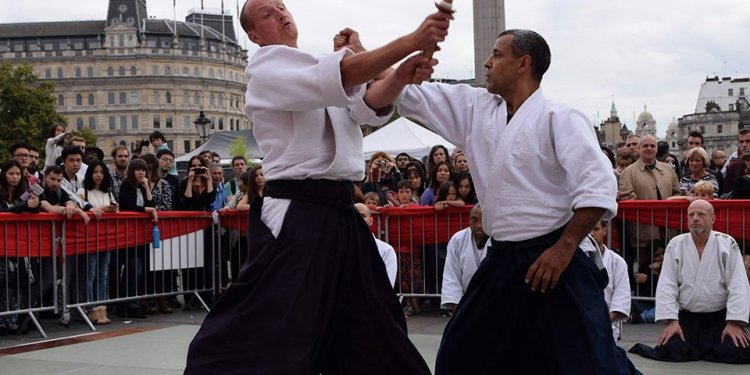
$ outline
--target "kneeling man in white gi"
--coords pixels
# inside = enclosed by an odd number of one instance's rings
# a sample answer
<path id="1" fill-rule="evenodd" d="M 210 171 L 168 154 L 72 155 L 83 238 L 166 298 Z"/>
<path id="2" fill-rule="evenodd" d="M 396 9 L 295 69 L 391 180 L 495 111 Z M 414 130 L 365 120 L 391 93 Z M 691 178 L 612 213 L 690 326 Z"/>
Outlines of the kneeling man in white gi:
<path id="1" fill-rule="evenodd" d="M 604 240 L 607 230 L 606 221 L 599 221 L 590 232 L 590 236 L 596 241 L 596 245 L 601 255 L 602 262 L 607 272 L 608 278 L 607 285 L 604 290 L 604 295 L 605 301 L 609 310 L 610 320 L 612 324 L 613 337 L 616 341 L 620 339 L 622 323 L 630 314 L 631 301 L 630 286 L 628 276 L 628 268 L 624 259 L 605 245 Z"/>
<path id="2" fill-rule="evenodd" d="M 750 285 L 743 266 L 742 256 L 738 245 L 732 237 L 712 230 L 715 219 L 713 207 L 706 200 L 696 200 L 688 207 L 688 219 L 690 232 L 675 237 L 668 244 L 656 293 L 656 320 L 667 322 L 655 349 L 638 343 L 630 351 L 652 359 L 677 362 L 696 360 L 730 363 L 750 363 L 750 341 L 743 326 L 747 324 L 750 313 Z"/>
<path id="3" fill-rule="evenodd" d="M 484 232 L 482 222 L 482 210 L 478 202 L 470 212 L 470 226 L 454 234 L 447 245 L 447 254 L 442 283 L 441 308 L 451 313 L 460 301 L 479 265 L 486 255 L 486 249 L 489 244 L 489 236 Z"/>

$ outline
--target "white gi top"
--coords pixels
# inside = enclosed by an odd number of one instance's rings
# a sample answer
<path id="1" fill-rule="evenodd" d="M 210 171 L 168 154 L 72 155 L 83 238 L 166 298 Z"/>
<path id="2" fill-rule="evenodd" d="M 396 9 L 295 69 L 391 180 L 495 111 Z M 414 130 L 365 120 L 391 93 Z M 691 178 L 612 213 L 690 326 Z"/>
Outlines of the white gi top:
<path id="1" fill-rule="evenodd" d="M 603 264 L 607 271 L 608 277 L 608 283 L 604 290 L 604 298 L 610 312 L 617 312 L 629 317 L 631 306 L 631 298 L 630 285 L 628 275 L 628 267 L 625 261 L 622 257 L 606 247 L 602 258 Z"/>
<path id="2" fill-rule="evenodd" d="M 457 304 L 463 296 L 467 288 L 472 277 L 477 270 L 480 263 L 486 255 L 486 249 L 490 244 L 490 240 L 480 249 L 478 249 L 470 228 L 465 228 L 452 236 L 447 245 L 447 254 L 444 269 L 441 298 L 441 306 L 450 303 Z"/>
<path id="3" fill-rule="evenodd" d="M 507 108 L 502 98 L 485 90 L 467 85 L 450 85 L 434 83 L 424 83 L 419 86 L 409 85 L 398 101 L 399 113 L 422 122 L 464 151 L 472 165 L 472 174 L 479 200 L 482 204 L 484 229 L 495 239 L 501 241 L 519 241 L 541 236 L 561 227 L 571 219 L 575 208 L 597 207 L 607 209 L 602 219 L 607 220 L 616 214 L 617 183 L 611 167 L 602 154 L 590 121 L 581 112 L 547 100 L 540 88 L 526 100 L 507 124 Z"/>
<path id="4" fill-rule="evenodd" d="M 395 251 L 392 246 L 385 242 L 375 238 L 375 241 L 379 252 L 382 259 L 385 264 L 387 273 L 391 286 L 395 285 L 398 264 L 397 257 Z"/>
<path id="5" fill-rule="evenodd" d="M 678 311 L 685 310 L 698 313 L 713 312 L 727 308 L 726 320 L 739 321 L 747 323 L 750 312 L 750 288 L 739 247 L 733 238 L 721 232 L 712 231 L 701 258 L 698 257 L 698 252 L 690 233 L 683 234 L 673 238 L 667 246 L 656 292 L 656 320 L 678 319 Z"/>
<path id="6" fill-rule="evenodd" d="M 318 58 L 297 49 L 281 45 L 273 45 L 260 48 L 249 61 L 245 71 L 249 79 L 246 93 L 245 113 L 253 124 L 253 132 L 260 149 L 264 153 L 263 171 L 267 181 L 286 179 L 323 179 L 349 181 L 361 181 L 364 177 L 363 137 L 359 125 L 382 125 L 390 119 L 392 112 L 380 117 L 363 102 L 366 85 L 358 85 L 345 90 L 341 84 L 340 61 L 352 51 L 346 49 Z M 264 197 L 264 207 L 260 218 L 277 238 L 280 231 L 283 219 L 289 204 L 289 200 Z"/>
<path id="7" fill-rule="evenodd" d="M 254 133 L 260 149 L 264 153 L 263 170 L 266 180 L 293 179 L 321 179 L 359 181 L 364 178 L 362 135 L 359 125 L 382 125 L 390 119 L 392 113 L 379 117 L 363 101 L 366 85 L 359 85 L 346 90 L 341 85 L 340 61 L 352 51 L 346 49 L 318 58 L 297 49 L 281 45 L 261 47 L 249 60 L 246 71 L 249 80 L 246 93 L 245 113 L 253 123 Z"/>

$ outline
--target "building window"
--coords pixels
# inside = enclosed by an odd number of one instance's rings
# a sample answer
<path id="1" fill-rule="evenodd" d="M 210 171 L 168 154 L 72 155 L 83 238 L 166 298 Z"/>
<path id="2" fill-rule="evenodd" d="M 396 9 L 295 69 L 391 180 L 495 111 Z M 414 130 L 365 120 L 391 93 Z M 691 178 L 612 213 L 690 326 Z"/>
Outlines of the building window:
<path id="1" fill-rule="evenodd" d="M 220 93 L 218 99 L 218 106 L 220 107 L 224 107 L 224 95 Z"/>
<path id="2" fill-rule="evenodd" d="M 153 94 L 153 103 L 155 104 L 159 104 L 160 102 L 160 94 L 156 91 L 154 91 Z"/>
<path id="3" fill-rule="evenodd" d="M 728 107 L 729 111 L 734 111 L 734 104 L 728 104 Z"/>
<path id="4" fill-rule="evenodd" d="M 209 97 L 209 104 L 210 106 L 214 106 L 215 104 L 215 97 L 213 93 L 211 93 Z"/>
<path id="5" fill-rule="evenodd" d="M 722 134 L 723 132 L 723 125 L 719 124 L 718 126 L 717 124 L 717 132 L 718 134 Z"/>
<path id="6" fill-rule="evenodd" d="M 172 97 L 171 92 L 168 92 L 168 90 L 165 94 L 165 101 L 167 104 L 171 104 L 172 102 Z"/>
<path id="7" fill-rule="evenodd" d="M 218 130 L 224 130 L 224 122 L 223 124 L 224 119 L 220 117 L 218 125 Z"/>
<path id="8" fill-rule="evenodd" d="M 89 123 L 88 125 L 89 129 L 94 130 L 96 130 L 96 121 L 94 117 L 90 117 L 88 123 Z"/>
<path id="9" fill-rule="evenodd" d="M 200 94 L 196 92 L 194 95 L 194 104 L 196 105 L 200 104 Z"/>
<path id="10" fill-rule="evenodd" d="M 189 99 L 189 94 L 186 90 L 183 95 L 183 103 L 184 105 L 188 105 L 189 103 L 190 97 Z"/>
<path id="11" fill-rule="evenodd" d="M 75 68 L 75 73 L 74 73 L 76 78 L 80 78 L 82 74 L 81 69 L 78 67 Z"/>
<path id="12" fill-rule="evenodd" d="M 196 77 L 200 77 L 200 71 L 198 67 L 194 67 L 193 72 L 193 76 Z"/>
<path id="13" fill-rule="evenodd" d="M 130 92 L 130 103 L 133 104 L 139 104 L 139 93 L 137 92 Z"/>
<path id="14" fill-rule="evenodd" d="M 115 94 L 113 93 L 108 93 L 108 104 L 110 105 L 114 105 L 115 103 Z"/>
<path id="15" fill-rule="evenodd" d="M 185 76 L 189 76 L 189 68 L 186 66 L 185 65 L 182 69 L 182 75 Z"/>
<path id="16" fill-rule="evenodd" d="M 116 117 L 114 116 L 109 116 L 108 119 L 108 126 L 109 130 L 115 130 L 116 128 Z"/>
<path id="17" fill-rule="evenodd" d="M 57 68 L 57 78 L 64 78 L 63 69 L 61 68 Z"/>
<path id="18" fill-rule="evenodd" d="M 172 74 L 171 71 L 171 67 L 167 66 L 165 66 L 164 69 L 164 75 L 169 76 Z"/>
<path id="19" fill-rule="evenodd" d="M 745 96 L 745 88 L 743 87 L 744 88 L 740 88 L 739 91 L 739 96 Z"/>
<path id="20" fill-rule="evenodd" d="M 159 67 L 157 66 L 153 66 L 152 69 L 152 75 L 158 76 L 159 74 Z"/>
<path id="21" fill-rule="evenodd" d="M 120 92 L 119 95 L 119 104 L 127 104 L 126 99 L 127 101 L 127 94 L 124 92 Z"/>
<path id="22" fill-rule="evenodd" d="M 139 127 L 139 117 L 137 116 L 131 116 L 131 128 L 134 129 L 138 129 Z"/>
<path id="23" fill-rule="evenodd" d="M 157 129 L 161 128 L 160 121 L 160 117 L 158 116 L 154 116 L 153 119 L 153 123 L 152 127 L 155 129 Z"/>
<path id="24" fill-rule="evenodd" d="M 81 94 L 77 94 L 76 97 L 76 105 L 78 106 L 82 106 L 83 104 L 83 98 Z"/>
<path id="25" fill-rule="evenodd" d="M 184 143 L 184 153 L 189 153 L 191 150 L 191 141 L 189 140 L 185 140 Z"/>
<path id="26" fill-rule="evenodd" d="M 174 128 L 173 127 L 173 125 L 172 116 L 171 115 L 167 115 L 165 121 L 165 128 L 170 129 Z"/>
<path id="27" fill-rule="evenodd" d="M 705 134 L 705 128 L 704 126 L 700 126 L 699 128 L 700 130 L 698 131 L 702 134 Z"/>
<path id="28" fill-rule="evenodd" d="M 111 66 L 107 68 L 107 75 L 109 76 L 113 76 L 114 74 L 113 66 L 112 68 Z"/>
<path id="29" fill-rule="evenodd" d="M 64 106 L 64 96 L 61 94 L 57 97 L 58 106 Z"/>
<path id="30" fill-rule="evenodd" d="M 44 76 L 46 79 L 50 79 L 52 75 L 51 70 L 52 69 L 46 69 L 44 73 Z"/>
<path id="31" fill-rule="evenodd" d="M 230 119 L 230 126 L 229 130 L 232 131 L 236 130 L 234 128 L 234 119 Z"/>
<path id="32" fill-rule="evenodd" d="M 120 76 L 124 76 L 125 74 L 125 68 L 122 66 L 120 66 L 118 70 L 119 77 Z"/>
<path id="33" fill-rule="evenodd" d="M 120 116 L 120 129 L 124 131 L 127 131 L 127 116 Z"/>
<path id="34" fill-rule="evenodd" d="M 190 129 L 191 121 L 191 120 L 190 116 L 184 116 L 183 119 L 183 128 L 186 129 Z"/>
<path id="35" fill-rule="evenodd" d="M 76 129 L 79 130 L 83 129 L 83 123 L 84 125 L 83 119 L 79 117 L 79 118 L 76 119 Z"/>
<path id="36" fill-rule="evenodd" d="M 214 78 L 215 75 L 214 72 L 213 68 L 211 68 L 209 69 L 208 78 Z"/>
<path id="37" fill-rule="evenodd" d="M 728 91 L 728 96 L 731 96 L 729 97 L 733 96 L 733 88 L 729 88 Z"/>
<path id="38" fill-rule="evenodd" d="M 130 70 L 130 74 L 131 76 L 135 76 L 137 74 L 137 70 L 135 66 L 131 66 Z"/>
<path id="39" fill-rule="evenodd" d="M 93 67 L 87 67 L 87 77 L 93 77 Z"/>
<path id="40" fill-rule="evenodd" d="M 124 47 L 124 35 L 118 35 L 118 46 L 120 47 Z"/>
<path id="41" fill-rule="evenodd" d="M 200 147 L 201 143 L 200 140 L 196 140 L 194 141 L 195 147 L 196 148 Z"/>
<path id="42" fill-rule="evenodd" d="M 88 96 L 88 105 L 93 105 L 95 104 L 95 100 L 94 95 L 93 93 L 89 93 Z"/>

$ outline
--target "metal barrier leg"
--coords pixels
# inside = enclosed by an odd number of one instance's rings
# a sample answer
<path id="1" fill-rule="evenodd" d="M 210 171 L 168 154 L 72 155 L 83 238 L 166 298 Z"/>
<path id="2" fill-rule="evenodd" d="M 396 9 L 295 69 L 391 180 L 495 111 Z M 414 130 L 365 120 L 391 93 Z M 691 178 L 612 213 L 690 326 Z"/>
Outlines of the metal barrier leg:
<path id="1" fill-rule="evenodd" d="M 76 309 L 85 323 L 87 324 L 92 331 L 97 331 L 95 327 L 92 323 L 88 316 L 80 305 L 79 305 L 75 307 L 77 308 Z"/>
<path id="2" fill-rule="evenodd" d="M 30 319 L 34 324 L 37 330 L 44 339 L 48 338 L 48 336 L 40 324 L 34 313 L 31 311 L 27 311 L 27 313 Z"/>
<path id="3" fill-rule="evenodd" d="M 194 291 L 193 294 L 201 304 L 206 311 L 209 312 L 210 312 L 210 308 L 208 306 L 197 291 Z"/>

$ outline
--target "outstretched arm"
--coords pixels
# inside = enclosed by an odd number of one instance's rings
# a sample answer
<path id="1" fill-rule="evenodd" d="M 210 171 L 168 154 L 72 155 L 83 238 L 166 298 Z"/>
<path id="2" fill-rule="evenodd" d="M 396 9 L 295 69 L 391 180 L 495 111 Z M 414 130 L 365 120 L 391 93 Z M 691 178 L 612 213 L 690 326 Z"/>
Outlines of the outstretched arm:
<path id="1" fill-rule="evenodd" d="M 391 66 L 411 53 L 429 48 L 444 40 L 448 33 L 449 22 L 453 15 L 437 12 L 426 18 L 416 31 L 401 37 L 379 48 L 346 56 L 340 63 L 342 82 L 343 87 L 346 88 L 366 83 Z"/>
<path id="2" fill-rule="evenodd" d="M 418 54 L 407 59 L 396 69 L 389 72 L 383 79 L 373 82 L 368 88 L 364 97 L 365 103 L 371 108 L 377 110 L 389 106 L 399 95 L 406 85 L 410 84 L 413 76 L 421 81 L 429 79 L 434 71 L 433 67 L 439 62 L 435 59 L 428 59 Z"/>

